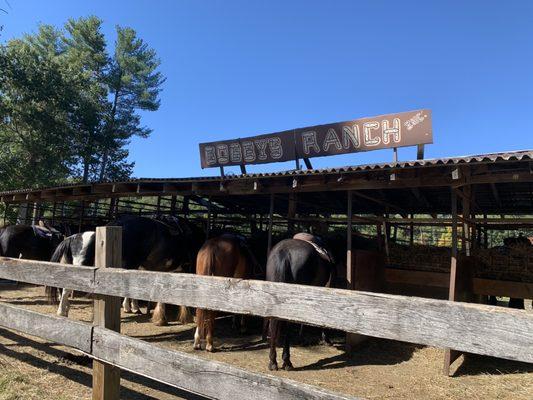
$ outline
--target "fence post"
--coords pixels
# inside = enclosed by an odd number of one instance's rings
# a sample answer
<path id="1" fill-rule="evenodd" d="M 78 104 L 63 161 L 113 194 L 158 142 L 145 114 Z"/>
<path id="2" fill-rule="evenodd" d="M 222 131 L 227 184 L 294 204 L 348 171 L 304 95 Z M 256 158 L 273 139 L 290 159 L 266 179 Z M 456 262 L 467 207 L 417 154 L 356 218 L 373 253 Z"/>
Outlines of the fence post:
<path id="1" fill-rule="evenodd" d="M 95 266 L 99 268 L 106 268 L 121 267 L 122 261 L 122 227 L 96 227 L 96 234 Z M 116 367 L 94 360 L 93 363 L 93 400 L 119 400 L 120 396 L 120 369 Z M 93 325 L 107 328 L 120 333 L 120 298 L 109 296 L 98 296 L 94 302 L 94 314 Z"/>

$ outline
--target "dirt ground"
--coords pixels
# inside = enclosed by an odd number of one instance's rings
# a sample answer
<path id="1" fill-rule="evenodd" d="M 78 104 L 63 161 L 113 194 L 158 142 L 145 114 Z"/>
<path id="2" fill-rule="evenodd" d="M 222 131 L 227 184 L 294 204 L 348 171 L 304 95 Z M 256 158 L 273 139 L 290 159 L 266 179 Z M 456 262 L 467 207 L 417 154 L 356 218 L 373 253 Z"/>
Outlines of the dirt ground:
<path id="1" fill-rule="evenodd" d="M 371 339 L 350 357 L 344 353 L 342 335 L 334 336 L 334 346 L 318 345 L 318 332 L 311 328 L 307 328 L 302 332 L 307 344 L 300 343 L 292 348 L 292 360 L 296 370 L 272 372 L 267 371 L 268 351 L 260 336 L 261 323 L 258 319 L 249 323 L 249 334 L 239 335 L 232 329 L 230 317 L 217 320 L 215 345 L 219 351 L 212 353 L 192 351 L 193 324 L 181 325 L 172 322 L 168 327 L 157 327 L 150 323 L 147 316 L 123 314 L 122 333 L 163 346 L 227 363 L 250 370 L 284 377 L 367 399 L 490 399 L 529 400 L 533 398 L 533 365 L 471 355 L 459 359 L 453 366 L 454 377 L 449 378 L 442 376 L 443 350 L 394 341 Z M 0 400 L 29 399 L 49 400 L 78 399 L 89 399 L 91 392 L 91 360 L 70 349 L 11 331 L 0 329 Z M 200 399 L 194 396 L 130 373 L 122 372 L 122 399 Z M 55 313 L 55 308 L 44 303 L 43 288 L 27 285 L 0 284 L 0 300 L 40 312 Z M 71 309 L 70 318 L 90 322 L 92 318 L 92 302 L 85 298 L 76 298 Z"/>

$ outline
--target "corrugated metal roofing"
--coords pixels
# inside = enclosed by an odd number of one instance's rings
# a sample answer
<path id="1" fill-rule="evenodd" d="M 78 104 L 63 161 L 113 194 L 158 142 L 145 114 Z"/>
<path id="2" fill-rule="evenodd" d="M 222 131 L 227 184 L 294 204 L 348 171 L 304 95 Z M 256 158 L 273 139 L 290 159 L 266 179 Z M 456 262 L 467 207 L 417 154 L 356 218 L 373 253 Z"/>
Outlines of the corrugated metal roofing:
<path id="1" fill-rule="evenodd" d="M 183 182 L 232 180 L 266 178 L 285 176 L 296 176 L 330 174 L 339 173 L 349 173 L 382 170 L 405 168 L 431 167 L 436 166 L 483 163 L 492 163 L 514 161 L 533 161 L 533 150 L 520 150 L 522 151 L 501 152 L 478 155 L 474 155 L 406 161 L 359 165 L 306 170 L 291 170 L 276 172 L 258 173 L 254 173 L 239 175 L 228 174 L 223 178 L 220 176 L 198 177 L 166 178 L 133 178 L 125 181 L 115 182 L 94 182 L 101 184 L 109 183 L 118 184 L 124 183 L 163 182 Z M 74 183 L 54 186 L 31 189 L 22 189 L 0 192 L 0 195 L 7 195 L 42 190 L 56 189 L 89 186 L 93 183 Z"/>

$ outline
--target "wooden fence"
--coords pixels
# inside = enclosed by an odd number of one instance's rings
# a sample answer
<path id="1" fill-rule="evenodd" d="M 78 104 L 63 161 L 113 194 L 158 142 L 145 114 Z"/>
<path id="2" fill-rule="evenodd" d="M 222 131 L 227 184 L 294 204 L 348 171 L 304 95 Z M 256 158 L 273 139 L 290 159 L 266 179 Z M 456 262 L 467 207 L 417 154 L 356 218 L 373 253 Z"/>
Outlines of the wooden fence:
<path id="1" fill-rule="evenodd" d="M 533 315 L 524 311 L 489 306 L 403 296 L 248 280 L 115 269 L 106 267 L 117 265 L 117 256 L 120 252 L 119 227 L 97 228 L 97 267 L 82 267 L 44 262 L 0 258 L 0 278 L 36 284 L 68 288 L 99 295 L 95 310 L 97 326 L 33 312 L 7 305 L 0 305 L 0 325 L 73 347 L 104 363 L 95 368 L 97 398 L 118 398 L 118 370 L 112 366 L 131 371 L 191 392 L 211 397 L 227 399 L 254 397 L 268 399 L 317 398 L 342 399 L 347 397 L 289 380 L 248 372 L 234 367 L 163 348 L 121 335 L 117 331 L 117 296 L 245 314 L 277 318 L 371 336 L 398 340 L 533 363 Z M 110 389 L 106 390 L 106 382 L 111 382 Z"/>

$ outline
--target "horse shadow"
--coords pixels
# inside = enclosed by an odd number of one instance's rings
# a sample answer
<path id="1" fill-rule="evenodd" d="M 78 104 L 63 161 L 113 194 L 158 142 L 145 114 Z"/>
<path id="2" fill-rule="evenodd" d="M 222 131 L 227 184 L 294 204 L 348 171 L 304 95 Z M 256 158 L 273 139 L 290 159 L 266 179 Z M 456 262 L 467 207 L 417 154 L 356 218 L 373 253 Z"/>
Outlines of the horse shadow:
<path id="1" fill-rule="evenodd" d="M 334 356 L 323 358 L 310 364 L 293 368 L 296 371 L 303 371 L 333 369 L 339 369 L 347 367 L 365 366 L 372 365 L 396 365 L 410 360 L 415 352 L 425 346 L 414 344 L 390 340 L 374 338 L 369 338 L 350 353 L 344 351 Z M 340 351 L 345 350 L 345 343 L 339 342 L 333 344 L 333 347 Z"/>
<path id="2" fill-rule="evenodd" d="M 469 353 L 464 355 L 462 361 L 453 375 L 456 377 L 463 376 L 472 376 L 490 374 L 505 375 L 533 373 L 533 364 L 526 363 L 487 356 L 486 356 Z"/>

